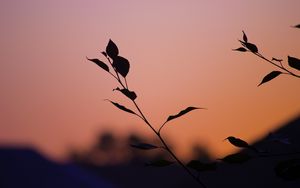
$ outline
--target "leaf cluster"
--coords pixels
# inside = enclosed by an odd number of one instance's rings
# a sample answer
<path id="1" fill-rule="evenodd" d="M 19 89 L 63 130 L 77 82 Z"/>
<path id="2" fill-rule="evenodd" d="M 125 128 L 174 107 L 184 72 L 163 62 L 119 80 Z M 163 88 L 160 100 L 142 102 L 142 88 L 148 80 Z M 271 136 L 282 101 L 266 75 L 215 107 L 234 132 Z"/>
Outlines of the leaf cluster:
<path id="1" fill-rule="evenodd" d="M 280 69 L 272 71 L 265 76 L 263 78 L 259 84 L 257 85 L 260 86 L 266 83 L 283 74 L 290 75 L 295 77 L 300 78 L 300 75 L 292 72 L 290 69 L 297 70 L 295 71 L 300 71 L 300 59 L 296 58 L 297 57 L 288 56 L 287 59 L 289 68 L 286 68 L 282 63 L 283 59 L 274 58 L 274 57 L 270 60 L 265 57 L 260 53 L 256 44 L 250 43 L 246 34 L 243 30 L 243 40 L 239 40 L 239 41 L 242 45 L 243 46 L 232 50 L 242 52 L 250 52 L 278 68 Z M 299 24 L 294 27 L 299 28 Z"/>

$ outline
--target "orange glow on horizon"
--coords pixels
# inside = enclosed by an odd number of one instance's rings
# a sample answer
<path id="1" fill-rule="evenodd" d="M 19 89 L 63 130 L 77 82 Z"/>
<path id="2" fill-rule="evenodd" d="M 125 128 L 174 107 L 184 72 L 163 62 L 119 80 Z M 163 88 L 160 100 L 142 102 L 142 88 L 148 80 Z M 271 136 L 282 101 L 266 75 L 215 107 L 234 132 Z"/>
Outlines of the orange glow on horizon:
<path id="1" fill-rule="evenodd" d="M 300 114 L 300 92 L 299 79 L 283 75 L 260 87 L 256 87 L 263 77 L 276 68 L 250 54 L 231 51 L 240 46 L 238 39 L 242 39 L 242 29 L 247 33 L 249 40 L 257 45 L 261 53 L 270 58 L 274 57 L 286 60 L 288 55 L 300 58 L 300 30 L 289 27 L 300 23 L 299 1 L 261 1 L 257 0 L 249 2 L 232 0 L 221 2 L 213 1 L 159 1 L 143 2 L 135 0 L 123 1 L 66 1 L 45 1 L 31 0 L 25 1 L 0 1 L 0 22 L 1 26 L 0 45 L 0 83 L 1 89 L 0 126 L 0 145 L 33 145 L 54 158 L 62 159 L 70 148 L 84 148 L 93 142 L 98 132 L 109 129 L 123 136 L 133 131 L 152 136 L 150 130 L 137 118 L 121 111 L 102 99 L 109 98 L 133 109 L 133 105 L 117 92 L 112 92 L 118 85 L 110 76 L 93 64 L 87 61 L 85 57 L 104 59 L 101 54 L 110 38 L 118 45 L 121 55 L 127 58 L 131 64 L 128 80 L 129 85 L 138 95 L 137 101 L 151 122 L 157 128 L 170 115 L 175 114 L 188 106 L 204 107 L 208 109 L 195 111 L 167 125 L 163 130 L 163 134 L 178 145 L 180 156 L 186 156 L 192 142 L 207 146 L 214 156 L 219 156 L 232 151 L 232 147 L 222 141 L 226 136 L 235 135 L 251 142 Z"/>

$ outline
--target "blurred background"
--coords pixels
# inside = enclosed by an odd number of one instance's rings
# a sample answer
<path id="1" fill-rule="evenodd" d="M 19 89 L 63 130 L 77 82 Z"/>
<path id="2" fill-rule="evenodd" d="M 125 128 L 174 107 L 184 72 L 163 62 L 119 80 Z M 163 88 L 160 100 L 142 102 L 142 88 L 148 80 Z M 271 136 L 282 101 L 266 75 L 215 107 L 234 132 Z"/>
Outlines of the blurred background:
<path id="1" fill-rule="evenodd" d="M 219 158 L 235 150 L 232 146 L 221 141 L 232 134 L 251 143 L 264 137 L 273 131 L 300 115 L 300 90 L 299 79 L 283 75 L 264 85 L 257 87 L 263 77 L 276 68 L 249 53 L 240 53 L 231 50 L 241 46 L 237 40 L 242 38 L 242 30 L 246 31 L 249 41 L 256 44 L 260 52 L 269 58 L 276 57 L 286 65 L 287 55 L 300 57 L 299 29 L 290 27 L 300 23 L 299 1 L 294 0 L 240 1 L 236 0 L 220 1 L 197 0 L 183 1 L 145 1 L 129 0 L 125 1 L 87 0 L 50 0 L 0 0 L 0 23 L 1 27 L 0 46 L 0 145 L 4 147 L 26 147 L 33 148 L 51 160 L 65 162 L 85 152 L 90 152 L 103 134 L 110 144 L 120 142 L 124 145 L 136 135 L 142 140 L 153 140 L 153 133 L 140 119 L 117 109 L 102 99 L 110 99 L 133 109 L 133 105 L 121 93 L 111 91 L 119 86 L 113 78 L 94 64 L 87 61 L 86 57 L 106 60 L 101 54 L 110 38 L 119 46 L 120 55 L 127 58 L 131 64 L 130 71 L 127 77 L 129 87 L 138 94 L 137 102 L 155 128 L 159 128 L 169 115 L 175 114 L 189 106 L 205 107 L 209 110 L 194 111 L 166 125 L 162 133 L 181 158 L 187 161 L 195 155 L 195 148 L 201 148 L 202 153 L 213 158 Z M 125 155 L 114 154 L 113 162 L 130 161 L 131 153 L 125 149 L 118 151 Z M 95 158 L 100 164 L 112 162 L 99 153 Z"/>

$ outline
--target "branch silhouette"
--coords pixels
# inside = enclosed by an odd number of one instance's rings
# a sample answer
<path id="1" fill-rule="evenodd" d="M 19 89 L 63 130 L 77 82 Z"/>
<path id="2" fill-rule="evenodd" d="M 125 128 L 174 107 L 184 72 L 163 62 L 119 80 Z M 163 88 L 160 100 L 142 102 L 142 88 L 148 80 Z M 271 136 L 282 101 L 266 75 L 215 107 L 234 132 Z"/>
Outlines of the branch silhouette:
<path id="1" fill-rule="evenodd" d="M 270 60 L 260 53 L 256 45 L 252 43 L 248 42 L 248 38 L 245 32 L 243 30 L 243 40 L 239 40 L 239 41 L 243 47 L 238 47 L 240 48 L 233 49 L 234 51 L 245 52 L 250 52 L 260 58 L 267 62 L 280 69 L 280 71 L 273 71 L 266 75 L 258 85 L 259 86 L 263 84 L 272 80 L 282 74 L 288 75 L 292 76 L 296 78 L 300 78 L 300 74 L 297 74 L 291 71 L 290 68 L 297 69 L 295 70 L 300 71 L 300 59 L 296 58 L 297 57 L 288 56 L 288 62 L 289 68 L 285 67 L 282 63 L 283 60 L 272 57 L 272 59 Z"/>
<path id="2" fill-rule="evenodd" d="M 135 92 L 129 90 L 128 84 L 126 78 L 130 68 L 130 64 L 127 59 L 119 55 L 119 50 L 116 44 L 111 40 L 108 41 L 105 53 L 103 50 L 102 54 L 107 59 L 108 63 L 112 68 L 114 72 L 110 72 L 110 69 L 108 65 L 98 59 L 91 59 L 87 57 L 87 60 L 93 62 L 101 68 L 107 72 L 119 83 L 121 88 L 117 87 L 114 91 L 119 91 L 124 94 L 127 98 L 131 100 L 137 111 L 136 112 L 120 104 L 110 100 L 106 99 L 108 101 L 112 103 L 116 107 L 121 110 L 134 115 L 138 117 L 143 120 L 148 127 L 153 131 L 160 141 L 163 146 L 159 147 L 146 143 L 142 143 L 135 145 L 131 146 L 135 148 L 144 150 L 148 150 L 158 148 L 164 149 L 175 161 L 168 161 L 164 159 L 157 161 L 146 163 L 147 166 L 152 166 L 161 167 L 170 165 L 175 162 L 181 166 L 189 176 L 190 175 L 201 187 L 206 188 L 206 186 L 200 179 L 199 171 L 196 175 L 182 162 L 170 148 L 161 134 L 161 129 L 165 126 L 167 122 L 182 116 L 186 114 L 191 111 L 198 109 L 202 109 L 204 108 L 193 107 L 189 107 L 184 110 L 180 111 L 178 114 L 169 116 L 165 123 L 164 122 L 158 131 L 154 127 L 148 120 L 144 114 L 142 110 L 136 101 L 137 96 Z"/>

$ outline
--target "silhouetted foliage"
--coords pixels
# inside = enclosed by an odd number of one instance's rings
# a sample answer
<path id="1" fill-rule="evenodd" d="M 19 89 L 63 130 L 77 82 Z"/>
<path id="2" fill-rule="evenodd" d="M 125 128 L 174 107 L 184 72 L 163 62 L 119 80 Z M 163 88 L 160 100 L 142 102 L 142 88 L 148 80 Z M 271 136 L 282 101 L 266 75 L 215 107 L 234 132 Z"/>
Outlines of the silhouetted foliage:
<path id="1" fill-rule="evenodd" d="M 214 161 L 212 162 L 204 162 L 198 159 L 193 159 L 186 164 L 181 161 L 175 154 L 162 136 L 161 133 L 162 128 L 166 125 L 166 123 L 182 116 L 196 109 L 205 109 L 191 106 L 174 115 L 170 115 L 164 123 L 156 130 L 153 125 L 149 123 L 149 122 L 136 102 L 137 94 L 133 91 L 129 89 L 126 78 L 129 72 L 130 64 L 127 59 L 119 55 L 119 50 L 116 44 L 110 39 L 105 50 L 102 54 L 111 66 L 114 72 L 110 72 L 110 68 L 103 62 L 97 59 L 87 59 L 95 63 L 115 78 L 120 85 L 120 87 L 116 87 L 113 91 L 119 91 L 129 99 L 130 99 L 134 106 L 136 112 L 116 102 L 106 99 L 119 109 L 126 112 L 133 114 L 143 120 L 148 127 L 154 132 L 160 142 L 159 145 L 151 142 L 145 142 L 136 138 L 135 143 L 130 143 L 130 146 L 135 150 L 157 150 L 168 154 L 169 159 L 164 155 L 158 155 L 155 159 L 145 163 L 146 166 L 159 167 L 169 166 L 173 164 L 177 164 L 183 168 L 187 174 L 191 176 L 199 185 L 205 188 L 205 184 L 200 179 L 199 174 L 205 171 L 212 171 L 217 169 L 219 162 Z M 260 52 L 256 44 L 249 42 L 249 38 L 244 31 L 242 31 L 243 35 L 242 40 L 238 40 L 243 46 L 232 50 L 242 52 L 250 52 L 276 67 L 280 69 L 280 71 L 272 71 L 264 77 L 258 86 L 259 86 L 272 80 L 282 74 L 289 75 L 300 79 L 300 75 L 296 74 L 289 70 L 291 68 L 295 69 L 299 72 L 300 68 L 300 60 L 295 57 L 288 56 L 288 61 L 289 69 L 286 68 L 282 63 L 283 59 L 273 58 L 270 60 L 264 57 Z M 247 162 L 251 159 L 266 158 L 284 154 L 271 154 L 264 151 L 262 152 L 252 146 L 242 139 L 230 136 L 224 140 L 228 140 L 233 146 L 245 149 L 250 149 L 256 152 L 249 153 L 247 150 L 228 155 L 222 158 L 218 159 L 219 161 L 230 164 L 243 164 Z M 275 167 L 276 174 L 284 179 L 297 179 L 300 175 L 299 161 L 297 160 L 282 161 Z M 131 139 L 135 139 L 133 136 Z M 287 153 L 288 155 L 292 153 Z"/>
<path id="2" fill-rule="evenodd" d="M 98 59 L 91 59 L 87 58 L 88 60 L 93 62 L 106 71 L 109 72 L 109 67 L 103 62 Z"/>
<path id="3" fill-rule="evenodd" d="M 170 115 L 162 126 L 159 128 L 158 132 L 159 134 L 162 128 L 163 128 L 166 123 L 172 120 L 182 116 L 190 112 L 191 111 L 198 109 L 203 109 L 205 108 L 193 107 L 187 107 L 186 109 L 179 112 L 178 114 L 174 115 Z"/>
<path id="4" fill-rule="evenodd" d="M 246 148 L 250 147 L 249 146 L 249 144 L 245 141 L 241 139 L 231 136 L 228 137 L 224 140 L 227 140 L 233 145 L 237 147 Z"/>
<path id="5" fill-rule="evenodd" d="M 139 143 L 137 144 L 131 144 L 131 147 L 144 150 L 150 150 L 160 148 L 151 144 L 145 143 Z"/>
<path id="6" fill-rule="evenodd" d="M 126 89 L 121 89 L 118 87 L 115 89 L 113 89 L 119 91 L 125 95 L 127 97 L 132 100 L 135 100 L 137 97 L 136 93 L 132 91 L 129 91 L 129 90 L 125 88 Z"/>
<path id="7" fill-rule="evenodd" d="M 300 24 L 296 25 L 292 27 L 299 28 L 300 28 Z"/>
<path id="8" fill-rule="evenodd" d="M 272 71 L 272 72 L 266 75 L 258 86 L 259 86 L 275 78 L 281 74 L 283 73 L 280 71 Z"/>
<path id="9" fill-rule="evenodd" d="M 227 163 L 234 164 L 241 164 L 246 162 L 252 158 L 249 154 L 245 153 L 234 153 L 236 154 L 232 154 L 228 155 L 221 159 L 218 160 L 220 160 Z"/>
<path id="10" fill-rule="evenodd" d="M 197 107 L 189 107 L 175 115 L 169 116 L 165 123 L 163 123 L 158 130 L 155 130 L 149 122 L 143 113 L 141 109 L 135 101 L 137 97 L 136 92 L 129 90 L 126 78 L 127 74 L 129 73 L 130 65 L 129 61 L 125 58 L 119 55 L 119 50 L 116 44 L 110 39 L 107 45 L 105 52 L 102 52 L 102 55 L 107 58 L 108 63 L 113 67 L 114 73 L 110 72 L 108 66 L 103 62 L 97 59 L 87 59 L 95 63 L 99 66 L 106 71 L 117 80 L 121 87 L 122 88 L 118 87 L 114 90 L 120 91 L 122 93 L 132 101 L 138 112 L 135 112 L 120 104 L 107 99 L 110 102 L 119 109 L 121 110 L 135 115 L 142 119 L 152 130 L 160 140 L 163 147 L 159 147 L 167 152 L 175 161 L 170 161 L 165 159 L 161 159 L 156 161 L 147 163 L 149 167 L 149 165 L 158 167 L 167 166 L 176 162 L 178 164 L 198 183 L 203 187 L 206 187 L 200 180 L 198 175 L 193 174 L 178 158 L 168 145 L 166 143 L 164 139 L 160 133 L 161 130 L 167 122 L 177 118 L 186 114 L 191 111 L 197 109 L 201 109 Z M 153 145 L 142 143 L 138 143 L 131 146 L 140 149 L 147 150 L 157 148 Z M 120 75 L 125 79 L 121 79 L 119 75 Z"/>
<path id="11" fill-rule="evenodd" d="M 129 109 L 124 106 L 121 105 L 115 102 L 108 100 L 110 102 L 115 106 L 121 110 L 122 110 L 129 113 L 136 114 L 136 113 Z"/>
<path id="12" fill-rule="evenodd" d="M 241 40 L 239 40 L 243 47 L 238 47 L 240 48 L 233 49 L 234 51 L 245 52 L 250 52 L 254 54 L 262 59 L 280 69 L 282 71 L 273 71 L 266 75 L 262 80 L 258 86 L 270 81 L 282 74 L 284 74 L 292 76 L 298 78 L 300 78 L 300 75 L 295 73 L 294 73 L 285 67 L 282 63 L 283 60 L 281 59 L 274 58 L 274 57 L 270 60 L 265 57 L 260 53 L 259 52 L 257 47 L 255 44 L 251 43 L 248 42 L 248 38 L 245 32 L 243 30 L 243 41 Z M 299 72 L 300 68 L 300 61 L 299 59 L 294 57 L 288 56 L 288 65 L 292 68 L 297 69 Z M 300 25 L 298 25 L 294 27 L 298 27 Z"/>
<path id="13" fill-rule="evenodd" d="M 288 62 L 289 66 L 293 68 L 298 70 L 299 72 L 300 70 L 300 59 L 294 57 L 288 56 Z"/>

